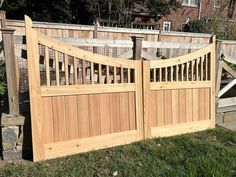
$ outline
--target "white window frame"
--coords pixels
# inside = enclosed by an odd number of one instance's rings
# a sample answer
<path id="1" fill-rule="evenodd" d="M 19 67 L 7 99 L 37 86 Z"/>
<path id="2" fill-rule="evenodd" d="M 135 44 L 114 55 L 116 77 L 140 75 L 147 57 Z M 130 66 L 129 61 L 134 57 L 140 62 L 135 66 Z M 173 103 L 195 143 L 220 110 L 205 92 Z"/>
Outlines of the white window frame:
<path id="1" fill-rule="evenodd" d="M 213 6 L 215 7 L 213 8 L 220 8 L 221 7 L 221 3 L 220 0 L 214 0 Z"/>
<path id="2" fill-rule="evenodd" d="M 169 21 L 164 21 L 163 24 L 163 31 L 169 31 L 171 30 L 171 25 L 173 24 Z M 168 25 L 168 29 L 166 30 L 166 25 Z"/>
<path id="3" fill-rule="evenodd" d="M 186 0 L 189 2 L 185 3 L 183 2 L 185 1 L 182 1 L 182 5 L 185 6 L 197 7 L 198 3 L 198 0 L 196 5 L 192 5 L 191 2 L 191 0 Z"/>

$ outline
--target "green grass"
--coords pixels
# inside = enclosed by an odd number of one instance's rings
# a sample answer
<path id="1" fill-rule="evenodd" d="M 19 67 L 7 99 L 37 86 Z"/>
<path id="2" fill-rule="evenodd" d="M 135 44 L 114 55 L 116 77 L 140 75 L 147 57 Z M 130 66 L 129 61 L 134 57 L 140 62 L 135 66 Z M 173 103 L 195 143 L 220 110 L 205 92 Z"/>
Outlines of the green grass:
<path id="1" fill-rule="evenodd" d="M 173 177 L 177 176 L 184 177 L 192 177 L 196 176 L 203 177 L 225 177 L 236 176 L 236 132 L 233 132 L 218 128 L 206 131 L 200 133 L 190 134 L 168 138 L 159 138 L 140 142 L 118 147 L 91 152 L 42 162 L 34 163 L 25 161 L 11 162 L 3 163 L 0 167 L 0 176 L 52 176 L 89 176 L 93 177 L 106 176 L 113 176 L 113 172 L 118 172 L 118 176 L 129 176 L 127 177 L 138 176 L 148 177 L 154 176 Z"/>

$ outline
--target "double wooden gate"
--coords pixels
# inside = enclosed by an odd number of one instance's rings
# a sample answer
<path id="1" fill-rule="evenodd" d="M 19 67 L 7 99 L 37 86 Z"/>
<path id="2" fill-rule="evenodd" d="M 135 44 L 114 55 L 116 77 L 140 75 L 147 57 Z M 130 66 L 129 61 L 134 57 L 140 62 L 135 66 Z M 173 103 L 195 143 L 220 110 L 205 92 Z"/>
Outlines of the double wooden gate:
<path id="1" fill-rule="evenodd" d="M 214 82 L 215 46 L 214 42 L 205 48 L 197 52 L 170 60 L 156 61 L 127 60 L 108 57 L 88 52 L 65 44 L 56 40 L 52 39 L 33 29 L 31 20 L 26 15 L 25 20 L 26 27 L 27 49 L 29 76 L 30 96 L 34 161 L 53 158 L 61 156 L 124 144 L 156 136 L 166 136 L 206 129 L 214 126 Z"/>

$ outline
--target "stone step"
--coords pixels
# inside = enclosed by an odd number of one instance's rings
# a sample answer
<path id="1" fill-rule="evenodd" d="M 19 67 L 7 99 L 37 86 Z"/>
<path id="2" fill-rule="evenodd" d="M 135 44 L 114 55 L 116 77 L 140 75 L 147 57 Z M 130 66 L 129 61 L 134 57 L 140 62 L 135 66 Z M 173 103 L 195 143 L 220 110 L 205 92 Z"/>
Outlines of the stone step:
<path id="1" fill-rule="evenodd" d="M 233 112 L 225 112 L 223 115 L 223 122 L 226 123 L 227 122 L 236 121 L 236 111 L 231 111 Z"/>
<path id="2" fill-rule="evenodd" d="M 226 122 L 218 124 L 218 126 L 220 126 L 227 129 L 234 131 L 236 131 L 236 120 L 234 120 L 232 121 Z"/>

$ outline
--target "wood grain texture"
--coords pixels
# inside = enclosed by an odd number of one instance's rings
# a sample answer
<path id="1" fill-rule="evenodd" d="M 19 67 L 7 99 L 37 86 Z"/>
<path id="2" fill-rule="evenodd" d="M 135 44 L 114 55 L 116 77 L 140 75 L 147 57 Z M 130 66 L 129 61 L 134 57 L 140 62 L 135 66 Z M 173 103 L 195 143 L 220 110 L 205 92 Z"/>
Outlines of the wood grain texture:
<path id="1" fill-rule="evenodd" d="M 117 93 L 111 93 L 110 96 L 110 107 L 109 105 L 111 120 L 111 133 L 121 132 L 120 131 L 120 113 L 119 98 L 119 94 Z"/>
<path id="2" fill-rule="evenodd" d="M 199 103 L 199 89 L 192 89 L 193 99 L 194 108 L 193 111 L 193 121 L 199 121 L 199 114 L 200 110 Z"/>
<path id="3" fill-rule="evenodd" d="M 171 90 L 165 90 L 164 93 L 164 114 L 165 118 L 164 116 L 164 121 L 165 125 L 169 125 L 172 124 L 172 110 L 171 112 L 172 108 L 172 94 Z"/>
<path id="4" fill-rule="evenodd" d="M 54 141 L 54 126 L 53 117 L 52 106 L 52 102 L 51 97 L 46 97 L 42 99 L 43 111 L 43 142 L 45 144 L 49 143 L 53 143 Z"/>
<path id="5" fill-rule="evenodd" d="M 128 104 L 129 100 L 129 96 L 128 93 L 119 93 L 119 104 L 120 110 L 119 108 L 120 115 L 119 113 L 120 117 L 120 131 L 128 131 L 129 129 L 129 102 Z"/>
<path id="6" fill-rule="evenodd" d="M 180 123 L 182 123 L 186 122 L 186 89 L 180 89 L 179 92 L 179 113 Z"/>
<path id="7" fill-rule="evenodd" d="M 196 104 L 193 104 L 193 100 L 192 89 L 186 89 L 186 122 L 192 122 L 193 118 L 193 113 L 194 105 Z"/>
<path id="8" fill-rule="evenodd" d="M 156 97 L 156 91 L 150 91 L 150 99 L 151 97 L 150 102 L 150 126 L 152 127 L 156 127 L 157 125 L 157 111 L 156 106 L 157 108 L 157 102 L 160 102 L 156 99 L 157 95 Z"/>
<path id="9" fill-rule="evenodd" d="M 78 124 L 79 138 L 83 138 L 91 136 L 90 135 L 90 125 L 89 108 L 89 100 L 88 95 L 78 95 L 77 98 L 77 104 L 78 120 Z"/>
<path id="10" fill-rule="evenodd" d="M 90 135 L 93 136 L 97 136 L 101 135 L 101 123 L 100 114 L 100 110 L 99 95 L 95 94 L 91 94 L 93 95 L 89 95 L 89 110 L 90 126 Z"/>
<path id="11" fill-rule="evenodd" d="M 173 90 L 172 91 L 172 99 L 171 97 L 172 103 L 172 110 L 171 108 L 172 114 L 171 114 L 172 116 L 172 120 L 173 124 L 175 124 L 179 123 L 180 120 L 179 115 L 179 93 L 177 89 Z"/>
<path id="12" fill-rule="evenodd" d="M 65 141 L 67 136 L 66 131 L 65 113 L 65 103 L 64 96 L 58 96 L 56 97 L 52 97 L 52 109 L 53 113 L 54 131 L 54 138 L 55 142 Z"/>
<path id="13" fill-rule="evenodd" d="M 163 121 L 165 120 L 164 117 L 165 116 L 164 111 L 164 105 L 163 107 L 164 103 L 164 91 L 156 91 L 156 95 L 157 105 L 156 109 L 157 113 L 157 118 L 156 116 L 157 120 L 157 126 L 163 126 L 165 122 Z"/>
<path id="14" fill-rule="evenodd" d="M 74 96 L 65 96 L 65 118 L 66 126 L 67 134 L 66 132 L 67 137 L 66 140 L 78 139 L 78 123 L 77 102 L 77 98 L 74 94 Z"/>
<path id="15" fill-rule="evenodd" d="M 99 105 L 100 103 L 99 109 L 100 107 L 100 111 L 101 127 L 101 135 L 108 134 L 112 133 L 111 132 L 111 119 L 109 105 L 110 107 L 110 95 L 109 93 L 107 94 L 100 94 L 100 99 L 99 97 L 100 102 Z"/>
<path id="16" fill-rule="evenodd" d="M 129 100 L 129 122 L 130 128 L 128 129 L 133 130 L 137 129 L 136 124 L 136 120 L 137 122 L 136 117 L 135 102 L 135 92 L 129 92 L 129 96 L 128 94 Z"/>

